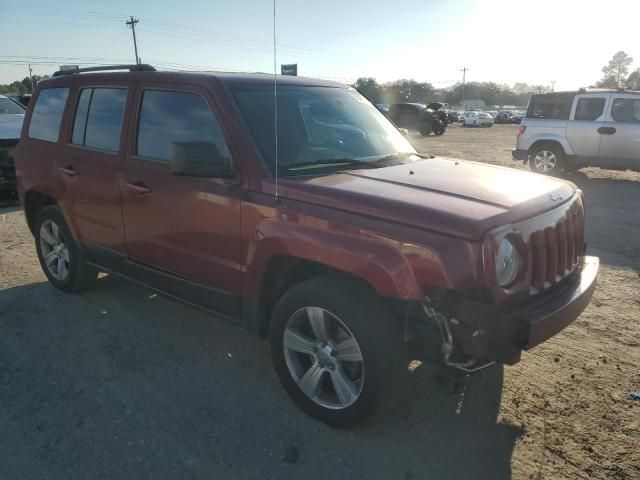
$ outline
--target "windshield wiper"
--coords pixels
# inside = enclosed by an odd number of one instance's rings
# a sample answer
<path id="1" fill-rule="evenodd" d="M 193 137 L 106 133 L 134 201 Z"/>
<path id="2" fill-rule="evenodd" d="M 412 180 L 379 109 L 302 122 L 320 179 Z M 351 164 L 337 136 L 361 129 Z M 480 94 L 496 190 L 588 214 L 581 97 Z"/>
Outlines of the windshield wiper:
<path id="1" fill-rule="evenodd" d="M 351 169 L 356 168 L 379 168 L 378 161 L 373 162 L 367 161 L 362 161 L 351 158 L 331 158 L 327 159 L 322 159 L 285 165 L 278 168 L 278 172 L 290 172 L 299 170 L 303 170 L 326 167 L 347 166 Z"/>
<path id="2" fill-rule="evenodd" d="M 414 156 L 418 157 L 422 159 L 428 159 L 435 158 L 434 155 L 418 153 L 401 152 L 384 156 L 376 160 L 376 163 L 382 163 L 398 159 L 398 158 Z"/>

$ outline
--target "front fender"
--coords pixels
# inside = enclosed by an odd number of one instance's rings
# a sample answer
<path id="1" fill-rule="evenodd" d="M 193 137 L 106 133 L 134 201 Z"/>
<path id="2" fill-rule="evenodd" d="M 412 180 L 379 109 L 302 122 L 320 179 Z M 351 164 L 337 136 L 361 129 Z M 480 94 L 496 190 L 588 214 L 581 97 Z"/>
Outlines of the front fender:
<path id="1" fill-rule="evenodd" d="M 423 299 L 423 293 L 408 259 L 402 252 L 400 245 L 393 245 L 394 241 L 385 241 L 344 232 L 323 230 L 305 225 L 292 223 L 276 218 L 271 218 L 262 221 L 257 227 L 249 245 L 247 263 L 247 272 L 244 290 L 245 298 L 257 299 L 270 258 L 283 255 L 311 261 L 352 274 L 368 282 L 378 294 L 389 297 L 418 300 Z"/>

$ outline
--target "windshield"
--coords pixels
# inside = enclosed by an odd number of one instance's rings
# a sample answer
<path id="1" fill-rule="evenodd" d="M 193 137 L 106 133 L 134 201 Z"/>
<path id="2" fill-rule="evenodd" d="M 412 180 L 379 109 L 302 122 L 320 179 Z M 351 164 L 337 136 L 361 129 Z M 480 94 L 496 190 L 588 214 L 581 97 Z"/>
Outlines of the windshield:
<path id="1" fill-rule="evenodd" d="M 20 106 L 16 103 L 8 98 L 4 97 L 0 97 L 0 114 L 25 114 L 25 109 Z"/>
<path id="2" fill-rule="evenodd" d="M 326 87 L 292 86 L 279 86 L 277 99 L 278 111 L 278 169 L 293 171 L 296 164 L 320 164 L 324 161 L 343 159 L 362 162 L 374 162 L 388 156 L 415 153 L 415 149 L 386 117 L 368 101 L 353 89 Z M 274 97 L 273 87 L 251 87 L 234 89 L 233 94 L 247 126 L 269 169 L 275 174 Z"/>

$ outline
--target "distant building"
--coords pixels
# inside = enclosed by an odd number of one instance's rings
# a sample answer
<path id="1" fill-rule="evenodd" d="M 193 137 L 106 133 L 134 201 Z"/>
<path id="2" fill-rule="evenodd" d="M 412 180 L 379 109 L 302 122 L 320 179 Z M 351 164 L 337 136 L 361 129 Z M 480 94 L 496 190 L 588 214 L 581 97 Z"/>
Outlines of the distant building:
<path id="1" fill-rule="evenodd" d="M 486 106 L 485 101 L 481 99 L 465 99 L 464 102 L 464 106 L 467 110 L 476 109 L 484 109 Z"/>

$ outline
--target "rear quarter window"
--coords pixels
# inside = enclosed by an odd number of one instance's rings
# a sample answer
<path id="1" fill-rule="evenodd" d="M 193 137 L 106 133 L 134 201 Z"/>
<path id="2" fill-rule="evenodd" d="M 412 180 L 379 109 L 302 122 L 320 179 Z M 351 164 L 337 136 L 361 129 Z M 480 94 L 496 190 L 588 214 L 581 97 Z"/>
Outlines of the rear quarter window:
<path id="1" fill-rule="evenodd" d="M 30 138 L 54 142 L 58 140 L 62 118 L 69 92 L 69 88 L 51 88 L 41 90 L 37 98 L 31 118 L 28 134 Z"/>
<path id="2" fill-rule="evenodd" d="M 558 94 L 533 95 L 530 100 L 526 115 L 527 118 L 549 119 L 568 120 L 569 118 L 575 94 L 558 93 Z"/>

